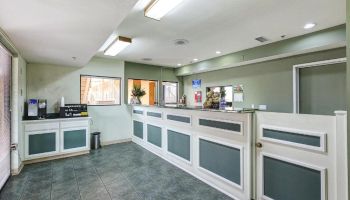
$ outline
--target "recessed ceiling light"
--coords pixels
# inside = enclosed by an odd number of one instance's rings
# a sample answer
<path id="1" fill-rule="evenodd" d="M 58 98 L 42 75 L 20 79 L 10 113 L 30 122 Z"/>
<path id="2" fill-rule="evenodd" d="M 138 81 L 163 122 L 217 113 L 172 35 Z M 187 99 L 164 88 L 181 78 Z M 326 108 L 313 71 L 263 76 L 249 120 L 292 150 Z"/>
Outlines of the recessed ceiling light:
<path id="1" fill-rule="evenodd" d="M 165 15 L 182 2 L 184 0 L 152 0 L 150 4 L 146 7 L 145 12 L 145 16 L 154 19 L 159 20 Z"/>
<path id="2" fill-rule="evenodd" d="M 113 56 L 115 56 L 128 46 L 130 45 L 132 41 L 131 38 L 130 38 L 119 36 L 107 49 L 104 53 L 104 55 Z"/>
<path id="3" fill-rule="evenodd" d="M 317 25 L 314 23 L 308 23 L 304 25 L 304 29 L 310 29 L 315 27 Z"/>
<path id="4" fill-rule="evenodd" d="M 221 54 L 221 51 L 216 51 L 216 54 Z"/>
<path id="5" fill-rule="evenodd" d="M 180 64 L 177 64 L 177 66 L 181 66 L 183 64 L 178 63 Z"/>
<path id="6" fill-rule="evenodd" d="M 193 61 L 195 61 L 195 62 L 199 60 L 196 58 L 194 58 Z"/>

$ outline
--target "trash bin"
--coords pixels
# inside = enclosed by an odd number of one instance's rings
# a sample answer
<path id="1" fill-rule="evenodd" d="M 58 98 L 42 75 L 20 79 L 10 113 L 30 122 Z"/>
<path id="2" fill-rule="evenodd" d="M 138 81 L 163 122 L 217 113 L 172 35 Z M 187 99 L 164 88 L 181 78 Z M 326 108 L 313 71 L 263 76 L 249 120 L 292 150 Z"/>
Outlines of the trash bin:
<path id="1" fill-rule="evenodd" d="M 97 149 L 101 147 L 100 138 L 100 136 L 101 132 L 95 132 L 91 134 L 91 149 Z"/>

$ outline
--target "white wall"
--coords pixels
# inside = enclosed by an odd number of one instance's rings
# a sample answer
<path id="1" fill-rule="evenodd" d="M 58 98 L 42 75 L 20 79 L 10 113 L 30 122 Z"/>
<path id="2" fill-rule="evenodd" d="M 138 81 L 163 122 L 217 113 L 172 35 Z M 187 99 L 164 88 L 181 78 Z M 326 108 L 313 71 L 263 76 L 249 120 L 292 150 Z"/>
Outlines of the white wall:
<path id="1" fill-rule="evenodd" d="M 116 77 L 122 77 L 121 86 L 124 89 L 124 62 L 114 59 L 94 58 L 84 67 L 80 68 L 43 64 L 28 64 L 27 69 L 27 98 L 40 98 L 47 99 L 48 103 L 48 112 L 55 112 L 61 96 L 65 96 L 65 103 L 80 103 L 80 74 Z M 131 115 L 126 105 L 121 101 L 122 105 L 112 106 L 88 106 L 89 115 L 92 119 L 91 131 L 101 131 L 101 139 L 102 143 L 108 143 L 131 138 Z M 121 88 L 121 99 L 124 99 L 124 90 Z"/>

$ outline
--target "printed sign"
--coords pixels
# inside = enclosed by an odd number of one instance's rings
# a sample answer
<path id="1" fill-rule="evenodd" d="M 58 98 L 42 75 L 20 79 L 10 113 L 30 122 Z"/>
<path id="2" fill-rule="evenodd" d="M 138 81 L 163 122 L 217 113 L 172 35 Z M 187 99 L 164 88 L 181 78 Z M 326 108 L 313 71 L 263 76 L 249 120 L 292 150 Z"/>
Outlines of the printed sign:
<path id="1" fill-rule="evenodd" d="M 201 87 L 201 79 L 196 79 L 198 80 L 192 80 L 192 85 L 193 89 L 197 89 Z"/>
<path id="2" fill-rule="evenodd" d="M 243 86 L 244 85 L 239 84 L 238 85 L 234 85 L 233 90 L 233 101 L 236 102 L 243 102 L 244 93 Z"/>

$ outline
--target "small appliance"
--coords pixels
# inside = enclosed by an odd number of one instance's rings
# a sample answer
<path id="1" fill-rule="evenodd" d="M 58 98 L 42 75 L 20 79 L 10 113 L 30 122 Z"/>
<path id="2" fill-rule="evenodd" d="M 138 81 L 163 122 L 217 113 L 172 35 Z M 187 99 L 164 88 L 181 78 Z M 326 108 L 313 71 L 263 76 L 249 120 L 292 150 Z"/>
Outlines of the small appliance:
<path id="1" fill-rule="evenodd" d="M 46 117 L 47 113 L 47 100 L 45 99 L 29 99 L 26 103 L 25 107 L 26 107 L 25 111 L 26 111 L 25 115 L 27 119 L 43 119 Z"/>

